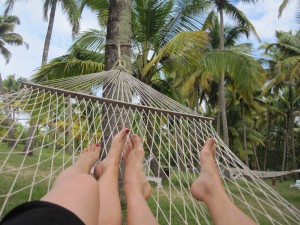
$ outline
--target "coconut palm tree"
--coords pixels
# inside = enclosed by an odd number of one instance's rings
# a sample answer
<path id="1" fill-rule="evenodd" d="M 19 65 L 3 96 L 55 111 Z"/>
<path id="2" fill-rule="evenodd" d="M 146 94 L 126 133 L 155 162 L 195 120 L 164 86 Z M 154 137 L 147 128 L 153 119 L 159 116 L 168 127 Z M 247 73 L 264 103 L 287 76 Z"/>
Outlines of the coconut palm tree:
<path id="1" fill-rule="evenodd" d="M 28 43 L 24 42 L 22 37 L 19 33 L 14 33 L 15 26 L 20 24 L 20 19 L 16 16 L 9 16 L 5 17 L 1 15 L 0 16 L 0 53 L 4 58 L 6 61 L 6 63 L 9 63 L 9 61 L 12 55 L 11 55 L 10 51 L 6 48 L 5 44 L 11 45 L 15 45 L 19 46 L 23 45 L 27 47 L 28 49 Z"/>
<path id="2" fill-rule="evenodd" d="M 198 67 L 195 72 L 186 76 L 181 75 L 176 77 L 177 85 L 181 87 L 183 95 L 187 97 L 188 101 L 192 104 L 190 107 L 195 109 L 198 113 L 199 106 L 204 98 L 210 96 L 209 102 L 213 103 L 213 106 L 216 106 L 217 100 L 211 98 L 217 98 L 217 92 L 218 90 L 216 77 L 212 74 L 207 73 L 207 71 L 200 71 Z M 239 54 L 249 54 L 251 50 L 251 44 L 247 43 L 241 44 L 236 44 L 240 37 L 244 36 L 249 37 L 249 32 L 248 28 L 242 25 L 233 26 L 225 25 L 224 30 L 225 49 L 233 51 Z M 208 33 L 209 37 L 209 45 L 203 54 L 210 52 L 210 51 L 219 49 L 220 35 L 220 25 L 218 17 L 215 13 L 211 13 L 210 18 L 207 18 L 203 25 L 202 30 Z M 202 96 L 200 103 L 199 100 L 199 96 Z"/>
<path id="3" fill-rule="evenodd" d="M 49 49 L 50 48 L 50 44 L 56 10 L 58 3 L 60 3 L 64 12 L 66 12 L 69 21 L 72 27 L 73 38 L 79 31 L 79 22 L 80 16 L 78 6 L 78 1 L 74 0 L 43 0 L 43 16 L 46 21 L 48 20 L 48 13 L 50 9 L 50 14 L 47 32 L 44 45 L 42 60 L 42 65 L 43 65 L 47 62 Z M 15 3 L 22 0 L 6 0 L 5 3 L 6 7 L 5 11 L 5 15 L 7 15 L 13 8 Z"/>
<path id="4" fill-rule="evenodd" d="M 105 61 L 104 59 L 105 70 L 111 69 L 118 58 L 117 47 L 118 43 L 120 44 L 122 59 L 126 60 L 127 69 L 131 69 L 131 58 L 135 58 L 132 68 L 134 76 L 146 83 L 160 88 L 164 82 L 157 78 L 160 72 L 168 73 L 172 70 L 185 71 L 189 64 L 198 65 L 198 59 L 201 55 L 201 50 L 207 45 L 207 35 L 202 31 L 191 31 L 197 29 L 201 21 L 199 17 L 193 17 L 193 15 L 198 15 L 202 7 L 187 0 L 165 1 L 146 1 L 136 0 L 130 8 L 130 14 L 133 18 L 129 20 L 129 14 L 123 15 L 126 19 L 121 22 L 127 24 L 120 28 L 126 36 L 122 35 L 118 41 L 118 33 L 109 33 L 117 31 L 116 24 L 107 25 L 107 32 L 106 41 L 109 45 L 104 45 L 103 38 L 93 34 L 91 38 L 85 36 L 77 42 L 77 45 L 91 51 L 90 57 L 95 59 L 96 55 L 101 55 L 105 46 Z M 119 3 L 113 1 L 103 9 L 99 9 L 100 12 L 108 12 L 112 7 L 116 7 Z M 106 20 L 110 23 L 113 20 L 118 20 L 117 9 L 109 14 L 113 17 Z M 128 26 L 132 23 L 133 29 L 133 35 L 132 35 Z M 132 45 L 134 50 L 129 54 L 130 45 Z M 109 141 L 105 133 L 103 135 L 106 141 Z M 103 64 L 103 60 L 95 63 Z M 199 11 L 195 10 L 197 5 Z M 188 17 L 188 12 L 192 13 Z M 91 2 L 95 1 L 86 1 L 86 3 Z M 104 58 L 97 58 L 100 60 Z"/>
<path id="5" fill-rule="evenodd" d="M 260 47 L 264 49 L 266 54 L 270 59 L 269 61 L 270 73 L 271 77 L 270 81 L 266 87 L 265 92 L 268 92 L 271 88 L 279 94 L 281 95 L 285 92 L 288 92 L 287 97 L 286 109 L 288 109 L 286 116 L 288 126 L 287 127 L 287 133 L 291 138 L 290 142 L 287 141 L 286 143 L 291 143 L 291 150 L 292 154 L 293 168 L 297 169 L 296 157 L 295 138 L 294 130 L 295 120 L 294 111 L 299 111 L 299 106 L 297 105 L 298 99 L 296 94 L 295 96 L 295 91 L 299 91 L 300 78 L 299 74 L 300 68 L 300 30 L 294 34 L 291 32 L 276 32 L 277 43 L 266 43 Z"/>
<path id="6" fill-rule="evenodd" d="M 248 30 L 252 32 L 258 37 L 254 27 L 244 14 L 228 0 L 214 0 L 212 1 L 207 1 L 210 3 L 209 7 L 210 13 L 208 14 L 208 18 L 212 18 L 211 14 L 212 15 L 216 10 L 219 15 L 220 21 L 220 36 L 219 49 L 223 51 L 225 47 L 224 34 L 224 12 L 239 24 L 243 25 L 248 27 Z M 225 92 L 225 85 L 224 81 L 225 73 L 225 67 L 220 75 L 219 83 L 218 106 L 219 104 L 218 119 L 222 118 L 222 122 L 224 139 L 225 144 L 229 145 L 228 129 L 226 113 Z M 260 0 L 242 0 L 242 2 L 247 3 L 255 3 Z M 219 122 L 218 125 L 220 127 Z"/>
<path id="7" fill-rule="evenodd" d="M 199 64 L 197 59 L 201 56 L 201 50 L 207 45 L 207 37 L 204 31 L 186 32 L 180 31 L 198 29 L 197 27 L 200 23 L 201 19 L 190 18 L 186 14 L 192 7 L 188 0 L 182 1 L 167 2 L 157 1 L 143 1 L 139 0 L 133 2 L 132 13 L 133 14 L 132 23 L 133 28 L 132 45 L 134 50 L 131 57 L 135 59 L 133 62 L 133 72 L 136 77 L 148 84 L 150 84 L 153 77 L 157 75 L 159 72 L 170 73 L 171 69 L 184 72 L 186 68 L 187 63 Z M 48 74 L 52 74 L 53 69 L 63 71 L 67 68 L 74 68 L 74 75 L 84 74 L 94 69 L 103 70 L 100 65 L 108 67 L 103 59 L 106 39 L 104 31 L 90 30 L 81 34 L 72 47 L 69 54 L 56 59 L 46 66 Z M 46 70 L 43 68 L 33 77 L 47 77 Z M 102 12 L 105 10 L 100 7 L 97 5 L 99 11 Z M 96 1 L 89 0 L 85 0 L 91 4 Z M 194 16 L 199 12 L 200 8 L 197 12 L 192 12 Z M 71 75 L 67 70 L 66 75 Z M 82 66 L 79 64 L 85 62 Z"/>
<path id="8" fill-rule="evenodd" d="M 0 16 L 0 53 L 4 58 L 6 60 L 6 64 L 10 62 L 9 61 L 12 55 L 11 55 L 10 51 L 6 48 L 5 44 L 21 46 L 21 45 L 25 45 L 28 49 L 28 43 L 24 42 L 22 37 L 19 33 L 14 33 L 15 26 L 20 24 L 20 19 L 16 16 L 8 16 L 6 17 Z M 9 128 L 10 127 L 11 127 L 13 123 L 12 118 L 12 114 L 10 111 L 10 109 L 6 108 L 5 113 L 7 117 L 6 122 Z M 11 148 L 14 144 L 14 130 L 10 129 L 8 133 L 9 138 L 8 145 Z M 0 90 L 1 94 L 4 94 L 5 90 L 4 91 L 4 86 L 2 82 L 2 77 L 0 72 Z"/>

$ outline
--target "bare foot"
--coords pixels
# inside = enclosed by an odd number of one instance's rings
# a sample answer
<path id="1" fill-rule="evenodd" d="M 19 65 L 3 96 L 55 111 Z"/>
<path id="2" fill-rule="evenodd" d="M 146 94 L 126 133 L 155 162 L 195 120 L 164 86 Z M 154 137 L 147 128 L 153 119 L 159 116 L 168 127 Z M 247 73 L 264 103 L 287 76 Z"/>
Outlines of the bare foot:
<path id="1" fill-rule="evenodd" d="M 136 196 L 141 194 L 144 199 L 147 199 L 151 194 L 151 187 L 145 176 L 143 168 L 144 152 L 141 139 L 137 134 L 132 134 L 126 145 L 125 152 L 126 165 L 125 169 L 124 178 L 124 190 L 127 198 L 132 196 Z"/>
<path id="2" fill-rule="evenodd" d="M 216 149 L 215 140 L 211 138 L 207 139 L 205 143 L 203 148 L 200 153 L 200 159 L 201 169 L 199 177 L 194 181 L 191 187 L 191 192 L 194 198 L 198 200 L 206 202 L 211 196 L 212 194 L 216 193 L 216 191 L 221 189 L 223 190 L 222 184 L 217 166 L 215 161 L 216 155 Z"/>
<path id="3" fill-rule="evenodd" d="M 124 128 L 118 133 L 113 137 L 111 147 L 105 159 L 100 162 L 96 167 L 94 171 L 94 172 L 96 179 L 99 179 L 104 172 L 109 168 L 116 169 L 118 170 L 124 145 L 126 141 L 129 130 L 128 128 Z"/>
<path id="4" fill-rule="evenodd" d="M 101 149 L 99 144 L 93 144 L 85 148 L 81 151 L 78 159 L 75 164 L 76 165 L 80 168 L 84 170 L 84 172 L 89 173 L 91 169 L 97 161 L 99 157 L 100 151 Z"/>

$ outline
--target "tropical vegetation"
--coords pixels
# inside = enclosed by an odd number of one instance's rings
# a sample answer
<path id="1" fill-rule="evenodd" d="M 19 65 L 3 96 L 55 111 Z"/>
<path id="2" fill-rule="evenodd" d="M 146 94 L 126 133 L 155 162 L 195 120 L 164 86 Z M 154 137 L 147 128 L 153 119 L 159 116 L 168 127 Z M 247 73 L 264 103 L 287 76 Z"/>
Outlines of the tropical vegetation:
<path id="1" fill-rule="evenodd" d="M 79 7 L 76 0 L 43 0 L 43 14 L 44 20 L 48 21 L 48 16 L 49 18 L 47 33 L 45 38 L 44 47 L 42 60 L 42 64 L 43 66 L 46 62 L 47 63 L 50 44 L 52 33 L 54 22 L 56 12 L 56 8 L 59 3 L 61 4 L 63 11 L 67 14 L 68 20 L 70 24 L 72 27 L 73 36 L 79 33 L 79 22 L 80 18 L 79 13 Z M 9 12 L 13 10 L 14 4 L 21 0 L 6 0 L 5 2 L 6 8 L 4 13 L 4 17 L 6 17 L 7 16 Z M 49 12 L 50 9 L 50 14 Z"/>
<path id="2" fill-rule="evenodd" d="M 149 1 L 133 0 L 131 9 L 132 51 L 129 57 L 133 75 L 140 80 L 204 115 L 218 118 L 214 125 L 227 145 L 252 169 L 261 170 L 287 170 L 299 168 L 300 164 L 300 100 L 299 96 L 300 86 L 300 32 L 276 32 L 276 43 L 263 43 L 260 48 L 263 52 L 261 58 L 254 57 L 251 43 L 240 43 L 241 37 L 247 37 L 252 33 L 258 37 L 254 27 L 244 14 L 233 4 L 229 1 L 225 0 L 220 1 L 158 0 Z M 76 2 L 80 12 L 87 7 L 97 13 L 99 26 L 83 32 L 76 36 L 73 44 L 65 55 L 53 59 L 48 63 L 42 66 L 32 77 L 35 82 L 99 72 L 109 68 L 105 57 L 107 49 L 106 40 L 109 27 L 106 27 L 110 8 L 108 1 L 82 0 Z M 236 22 L 230 25 L 224 23 L 224 14 L 229 15 Z M 245 0 L 242 2 L 256 4 L 256 0 Z M 281 12 L 288 1 L 283 1 Z M 16 1 L 6 1 L 11 4 Z"/>

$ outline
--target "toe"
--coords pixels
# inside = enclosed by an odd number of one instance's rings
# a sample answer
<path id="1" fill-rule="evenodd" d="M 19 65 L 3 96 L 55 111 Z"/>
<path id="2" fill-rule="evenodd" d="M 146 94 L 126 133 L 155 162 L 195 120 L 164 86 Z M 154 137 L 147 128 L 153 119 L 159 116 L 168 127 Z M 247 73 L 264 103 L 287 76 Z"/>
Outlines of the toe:
<path id="1" fill-rule="evenodd" d="M 128 132 L 129 134 L 129 129 L 127 128 L 123 128 L 119 133 L 115 135 L 112 141 L 111 146 L 109 152 L 109 154 L 114 156 L 118 158 L 121 156 L 123 148 L 125 144 L 127 137 Z"/>
<path id="2" fill-rule="evenodd" d="M 212 157 L 215 158 L 216 154 L 216 144 L 215 139 L 211 138 L 207 139 L 200 154 L 200 159 L 203 158 L 208 158 Z"/>
<path id="3" fill-rule="evenodd" d="M 89 145 L 86 149 L 86 152 L 88 152 L 92 151 L 93 147 L 93 145 Z"/>
<path id="4" fill-rule="evenodd" d="M 120 150 L 122 149 L 125 143 L 128 132 L 129 134 L 129 129 L 127 128 L 125 128 L 123 129 L 113 137 L 113 138 L 111 146 L 111 150 L 109 151 L 114 150 L 112 151 L 119 150 L 121 154 L 121 151 Z"/>
<path id="5" fill-rule="evenodd" d="M 128 140 L 125 147 L 125 159 L 127 159 L 130 152 L 133 148 L 133 145 L 130 139 L 128 139 Z"/>
<path id="6" fill-rule="evenodd" d="M 113 142 L 123 142 L 121 141 L 125 142 L 127 134 L 128 134 L 130 130 L 127 128 L 123 128 L 120 132 L 115 135 L 113 139 Z"/>
<path id="7" fill-rule="evenodd" d="M 130 136 L 130 138 L 133 144 L 134 148 L 135 149 L 139 149 L 139 150 L 143 149 L 142 140 L 138 135 L 134 134 Z"/>
<path id="8" fill-rule="evenodd" d="M 136 134 L 132 134 L 130 138 L 133 144 L 133 147 L 137 154 L 138 152 L 139 156 L 144 157 L 144 152 L 142 139 L 137 135 Z"/>
<path id="9" fill-rule="evenodd" d="M 99 150 L 99 146 L 98 148 L 96 144 L 93 144 L 91 147 L 91 151 L 93 152 L 97 152 L 95 151 Z"/>

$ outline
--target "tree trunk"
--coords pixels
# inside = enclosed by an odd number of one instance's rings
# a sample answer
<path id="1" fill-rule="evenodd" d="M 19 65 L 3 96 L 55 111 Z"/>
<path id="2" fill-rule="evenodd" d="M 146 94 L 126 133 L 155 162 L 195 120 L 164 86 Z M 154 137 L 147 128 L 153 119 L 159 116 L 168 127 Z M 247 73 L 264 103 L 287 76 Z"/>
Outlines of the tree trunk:
<path id="1" fill-rule="evenodd" d="M 131 70 L 131 34 L 132 36 L 131 27 L 131 7 L 132 5 L 131 0 L 109 0 L 109 13 L 107 26 L 107 30 L 105 52 L 105 70 L 107 71 L 113 68 L 115 64 L 120 58 L 125 61 L 126 65 L 126 69 Z M 123 127 L 128 127 L 128 124 L 117 123 L 116 119 L 122 116 L 120 112 L 109 110 L 107 111 L 103 106 L 102 112 L 103 117 L 102 124 L 103 137 L 107 144 L 107 146 L 110 146 L 111 142 L 112 133 L 115 133 Z M 124 204 L 125 200 L 123 188 L 123 178 L 119 175 L 119 190 L 122 203 Z M 109 96 L 107 92 L 103 92 L 103 97 L 107 98 L 111 98 L 114 96 Z M 124 170 L 124 160 L 121 160 L 121 170 Z M 106 127 L 114 128 L 115 126 L 116 130 L 104 129 Z M 118 45 L 120 46 L 120 50 L 121 56 L 118 55 Z M 106 91 L 110 89 L 109 87 L 106 87 Z"/>
<path id="2" fill-rule="evenodd" d="M 286 130 L 288 126 L 287 123 L 287 119 L 285 119 L 285 123 L 284 138 L 284 147 L 283 154 L 282 163 L 281 170 L 284 171 L 285 169 L 285 165 L 287 152 L 288 144 L 288 139 L 287 130 Z M 284 176 L 281 176 L 281 182 L 284 178 Z"/>
<path id="3" fill-rule="evenodd" d="M 218 106 L 217 121 L 217 133 L 221 138 L 221 112 L 220 108 L 221 109 L 219 97 L 220 93 L 218 93 Z"/>
<path id="4" fill-rule="evenodd" d="M 256 147 L 253 141 L 252 143 L 253 151 L 255 159 L 255 164 L 254 162 L 255 166 L 255 169 L 258 169 L 260 171 L 261 170 L 260 167 L 258 160 L 256 151 Z"/>
<path id="5" fill-rule="evenodd" d="M 228 126 L 227 123 L 226 106 L 225 97 L 225 73 L 221 74 L 219 85 L 219 94 L 218 98 L 219 104 L 219 109 L 221 112 L 222 122 L 223 134 L 223 138 L 226 145 L 229 146 Z M 220 13 L 220 50 L 224 50 L 224 20 L 223 11 L 221 8 Z"/>
<path id="6" fill-rule="evenodd" d="M 31 118 L 30 123 L 30 124 L 27 137 L 25 143 L 25 144 L 23 152 L 27 155 L 33 156 L 32 155 L 34 154 L 33 150 L 34 140 L 34 135 L 36 128 L 37 122 L 32 120 Z"/>
<path id="7" fill-rule="evenodd" d="M 293 92 L 291 84 L 289 86 L 289 100 L 290 104 L 289 115 L 289 126 L 291 141 L 291 147 L 292 161 L 293 169 L 297 170 L 296 156 L 295 151 L 295 147 L 294 130 L 294 124 L 293 107 L 293 103 L 294 99 L 293 96 Z"/>
<path id="8" fill-rule="evenodd" d="M 294 95 L 292 87 L 292 84 L 289 84 L 289 88 L 290 108 L 289 117 L 290 121 L 289 125 L 291 140 L 291 146 L 292 164 L 292 169 L 296 170 L 297 168 L 296 154 L 295 143 L 294 123 L 295 118 L 293 114 L 294 99 Z M 294 174 L 294 178 L 296 179 L 298 178 L 298 174 Z"/>
<path id="9" fill-rule="evenodd" d="M 3 97 L 3 102 L 5 106 L 4 105 L 5 116 L 6 114 L 5 122 L 8 128 L 8 138 L 9 140 L 7 141 L 8 147 L 12 147 L 14 146 L 16 141 L 15 142 L 15 137 L 13 127 L 13 121 L 15 121 L 11 118 L 12 116 L 12 115 L 11 111 L 8 106 L 5 105 L 8 103 L 5 97 Z M 0 94 L 3 95 L 5 94 L 3 85 L 1 73 L 0 74 Z"/>
<path id="10" fill-rule="evenodd" d="M 53 139 L 53 135 L 54 131 L 53 133 L 54 128 L 53 113 L 53 112 L 50 108 L 50 113 L 49 111 L 50 116 L 50 120 L 48 124 L 49 128 L 49 144 L 48 148 L 51 149 L 55 146 L 53 144 L 55 143 L 52 143 Z"/>
<path id="11" fill-rule="evenodd" d="M 131 70 L 131 34 L 132 36 L 131 27 L 131 0 L 110 0 L 109 13 L 107 28 L 106 42 L 105 53 L 105 69 L 106 71 L 110 70 L 119 58 L 118 53 L 118 44 L 120 45 L 121 51 L 121 55 L 122 59 L 126 61 L 127 70 Z"/>
<path id="12" fill-rule="evenodd" d="M 44 45 L 42 60 L 42 66 L 47 63 L 48 56 L 50 44 L 52 33 L 54 21 L 56 9 L 57 4 L 58 0 L 53 0 L 51 9 L 47 32 Z"/>
<path id="13" fill-rule="evenodd" d="M 272 115 L 269 111 L 268 114 L 268 127 L 267 134 L 265 149 L 264 162 L 263 166 L 263 170 L 266 171 L 267 163 L 267 156 L 268 150 L 270 146 L 270 139 L 269 141 L 270 137 L 271 124 L 272 116 Z"/>
<path id="14" fill-rule="evenodd" d="M 105 71 L 108 71 L 113 68 L 113 67 L 120 57 L 126 61 L 126 68 L 131 71 L 131 59 L 130 61 L 131 53 L 131 34 L 132 36 L 131 27 L 131 0 L 111 0 L 109 7 L 109 15 L 108 19 L 106 40 L 105 53 Z M 103 112 L 103 116 L 104 114 L 102 128 L 106 127 L 108 123 L 115 124 L 116 121 L 110 121 L 113 119 L 108 117 L 111 116 L 113 112 L 106 112 L 104 108 Z M 107 144 L 107 146 L 110 146 L 111 140 L 111 132 L 115 133 L 117 131 L 112 131 L 108 129 L 103 129 L 104 132 L 103 137 Z M 111 99 L 115 97 L 104 90 L 103 97 Z M 120 44 L 121 56 L 118 55 L 118 46 Z M 107 86 L 103 89 L 108 90 L 111 88 Z M 116 127 L 115 125 L 110 127 Z M 119 127 L 121 128 L 122 123 Z"/>
<path id="15" fill-rule="evenodd" d="M 219 109 L 218 116 L 220 116 L 222 120 L 223 135 L 223 139 L 226 145 L 229 147 L 229 142 L 228 129 L 226 111 L 225 92 L 225 73 L 221 74 L 219 84 L 218 103 Z M 220 50 L 224 50 L 224 20 L 223 11 L 221 8 L 220 13 Z M 230 177 L 230 172 L 225 167 L 224 171 L 224 175 L 229 181 Z M 221 128 L 219 131 L 221 135 Z M 221 122 L 220 120 L 219 124 Z"/>
<path id="16" fill-rule="evenodd" d="M 240 102 L 241 106 L 241 116 L 243 131 L 243 147 L 245 152 L 245 156 L 244 157 L 245 163 L 247 166 L 248 168 L 249 166 L 249 160 L 247 152 L 247 146 L 246 131 L 245 123 L 244 118 L 243 103 L 242 99 Z"/>
<path id="17" fill-rule="evenodd" d="M 198 79 L 196 79 L 195 86 L 195 112 L 198 113 L 199 113 L 199 88 Z"/>
<path id="18" fill-rule="evenodd" d="M 72 127 L 73 123 L 72 116 L 72 102 L 71 97 L 69 98 L 67 98 L 67 103 L 66 101 L 67 106 L 67 110 L 66 110 L 68 118 L 67 135 L 67 141 L 68 145 L 67 146 L 67 150 L 69 154 L 73 154 L 74 152 L 74 145 L 73 140 L 74 142 L 73 135 L 73 131 Z"/>
<path id="19" fill-rule="evenodd" d="M 151 153 L 152 151 L 152 156 L 150 153 L 150 158 L 151 156 L 155 157 L 150 161 L 150 164 L 151 176 L 158 177 L 160 177 L 161 169 L 159 163 L 159 151 L 155 145 L 154 143 L 155 141 L 155 135 L 153 131 L 156 129 L 151 123 L 150 121 L 155 121 L 155 119 L 154 115 L 151 114 L 147 115 L 144 111 L 143 116 L 144 123 L 146 126 L 146 136 L 147 146 L 149 147 L 148 151 Z"/>

